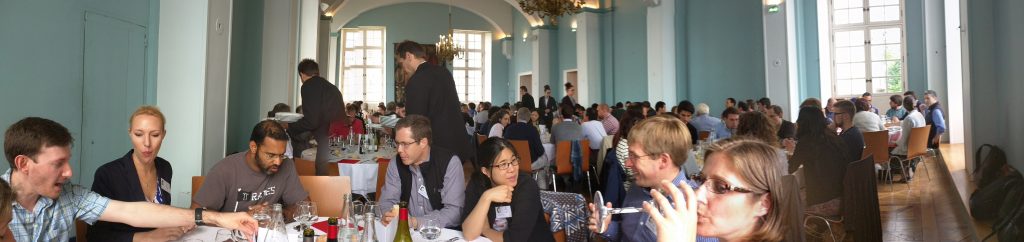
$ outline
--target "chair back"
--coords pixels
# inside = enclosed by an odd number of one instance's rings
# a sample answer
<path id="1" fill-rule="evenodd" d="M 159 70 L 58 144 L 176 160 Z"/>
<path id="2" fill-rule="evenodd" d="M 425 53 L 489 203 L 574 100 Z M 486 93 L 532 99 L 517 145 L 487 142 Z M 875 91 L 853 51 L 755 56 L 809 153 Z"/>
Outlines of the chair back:
<path id="1" fill-rule="evenodd" d="M 556 242 L 566 242 L 566 234 L 564 229 L 562 229 L 557 231 L 553 232 L 553 235 Z M 551 216 L 550 214 L 545 212 L 544 214 L 545 220 L 549 225 L 551 222 Z"/>
<path id="2" fill-rule="evenodd" d="M 882 237 L 880 212 L 873 158 L 869 157 L 849 163 L 843 180 L 843 191 L 841 209 L 845 224 L 844 226 L 849 235 L 853 235 L 853 241 L 882 241 Z"/>
<path id="3" fill-rule="evenodd" d="M 783 241 L 790 242 L 801 242 L 806 241 L 805 233 L 803 225 L 804 213 L 803 199 L 801 198 L 800 185 L 797 176 L 793 175 L 785 175 L 780 180 L 783 188 L 780 200 L 781 204 L 780 208 L 783 214 L 787 216 L 785 221 L 787 229 Z"/>
<path id="4" fill-rule="evenodd" d="M 314 161 L 307 160 L 298 158 L 293 159 L 297 172 L 299 176 L 316 176 L 316 165 Z M 327 176 L 340 176 L 340 171 L 338 167 L 336 162 L 328 162 L 327 169 Z"/>
<path id="5" fill-rule="evenodd" d="M 909 138 L 908 143 L 908 147 L 907 159 L 911 159 L 919 157 L 927 156 L 928 135 L 931 127 L 931 125 L 927 125 L 919 128 L 912 128 Z"/>
<path id="6" fill-rule="evenodd" d="M 574 193 L 544 191 L 540 191 L 540 197 L 543 210 L 545 214 L 550 214 L 552 218 L 548 221 L 552 231 L 557 231 L 561 230 L 565 233 L 566 241 L 586 241 L 591 232 L 587 229 L 588 219 L 590 215 L 587 207 L 587 203 L 582 194 Z"/>
<path id="7" fill-rule="evenodd" d="M 83 221 L 75 219 L 75 225 L 76 237 L 74 241 L 79 242 L 87 242 L 87 229 L 89 225 Z"/>
<path id="8" fill-rule="evenodd" d="M 711 133 L 710 131 L 699 131 L 698 134 L 699 140 L 707 140 Z"/>
<path id="9" fill-rule="evenodd" d="M 477 139 L 478 143 L 478 144 L 482 144 L 488 137 L 484 135 L 476 134 Z"/>
<path id="10" fill-rule="evenodd" d="M 519 156 L 520 162 L 519 166 L 521 172 L 532 173 L 532 162 L 531 158 L 532 156 L 529 145 L 528 141 L 524 140 L 509 140 L 513 146 L 517 155 Z"/>
<path id="11" fill-rule="evenodd" d="M 887 163 L 889 160 L 888 142 L 889 138 L 887 129 L 880 131 L 863 133 L 864 143 L 865 141 L 865 146 L 861 159 L 871 157 L 873 163 Z"/>
<path id="12" fill-rule="evenodd" d="M 299 176 L 300 183 L 308 193 L 312 202 L 317 202 L 318 216 L 342 217 L 342 203 L 338 201 L 345 194 L 351 194 L 351 181 L 349 176 Z"/>
<path id="13" fill-rule="evenodd" d="M 189 204 L 191 205 L 192 201 L 194 201 L 194 198 L 204 182 L 205 177 L 203 176 L 193 176 L 192 179 L 191 199 L 192 199 Z"/>
<path id="14" fill-rule="evenodd" d="M 608 135 L 603 137 L 601 149 L 599 149 L 596 157 L 599 159 L 606 157 L 608 150 L 614 147 L 614 135 Z M 596 173 L 600 174 L 603 170 L 603 162 L 598 162 L 594 164 L 596 169 Z"/>
<path id="15" fill-rule="evenodd" d="M 568 175 L 572 174 L 571 153 L 571 141 L 561 141 L 556 144 L 556 163 L 555 161 L 557 175 Z M 584 139 L 580 143 L 582 155 L 581 154 L 582 164 L 582 168 L 585 170 L 590 168 L 590 155 L 589 140 Z"/>
<path id="16" fill-rule="evenodd" d="M 382 188 L 386 180 L 387 170 L 391 160 L 384 158 L 379 158 L 378 161 L 377 179 L 375 201 L 380 201 L 380 197 L 382 194 Z"/>

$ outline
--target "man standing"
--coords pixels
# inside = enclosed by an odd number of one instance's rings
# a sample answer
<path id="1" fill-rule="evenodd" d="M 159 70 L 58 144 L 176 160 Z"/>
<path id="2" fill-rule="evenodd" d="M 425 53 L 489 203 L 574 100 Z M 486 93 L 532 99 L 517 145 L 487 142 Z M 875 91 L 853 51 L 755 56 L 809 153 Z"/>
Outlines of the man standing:
<path id="1" fill-rule="evenodd" d="M 406 115 L 421 115 L 427 117 L 431 122 L 433 131 L 440 135 L 431 140 L 434 147 L 441 147 L 454 152 L 461 157 L 466 158 L 475 157 L 475 151 L 471 145 L 469 135 L 464 132 L 465 128 L 462 124 L 462 117 L 459 107 L 460 103 L 452 74 L 445 68 L 425 62 L 426 53 L 420 44 L 412 41 L 404 41 L 399 44 L 395 53 L 402 69 L 409 77 L 406 87 Z"/>
<path id="2" fill-rule="evenodd" d="M 520 87 L 521 97 L 521 107 L 525 107 L 531 110 L 535 110 L 536 108 L 534 97 L 530 95 L 525 85 Z"/>
<path id="3" fill-rule="evenodd" d="M 298 65 L 299 76 L 302 83 L 301 92 L 304 113 L 304 117 L 289 125 L 289 134 L 293 137 L 302 137 L 301 134 L 305 132 L 311 132 L 318 145 L 315 160 L 317 175 L 327 175 L 327 169 L 338 169 L 327 165 L 330 154 L 330 149 L 328 140 L 331 123 L 340 120 L 345 124 L 349 122 L 343 106 L 344 102 L 340 91 L 336 86 L 319 76 L 319 66 L 314 60 L 304 59 Z M 302 139 L 295 139 L 301 142 Z"/>
<path id="4" fill-rule="evenodd" d="M 0 178 L 9 183 L 15 193 L 9 224 L 10 235 L 16 241 L 68 241 L 74 232 L 75 219 L 91 224 L 100 221 L 123 223 L 134 227 L 153 228 L 182 228 L 178 232 L 168 235 L 163 240 L 173 240 L 194 226 L 206 224 L 240 230 L 250 238 L 259 229 L 256 220 L 244 213 L 222 213 L 198 209 L 194 210 L 184 209 L 148 202 L 124 202 L 110 199 L 70 182 L 72 177 L 71 150 L 73 139 L 67 128 L 52 120 L 29 116 L 11 125 L 5 132 L 4 154 L 10 167 Z"/>
<path id="5" fill-rule="evenodd" d="M 254 127 L 250 136 L 249 147 L 247 151 L 228 156 L 216 164 L 206 176 L 205 180 L 192 201 L 192 208 L 201 208 L 224 212 L 245 211 L 255 211 L 259 208 L 279 203 L 284 205 L 284 215 L 287 219 L 294 212 L 299 201 L 308 201 L 309 197 L 299 180 L 293 160 L 285 160 L 284 154 L 285 145 L 288 140 L 283 127 L 275 121 L 266 120 L 259 123 Z"/>
<path id="6" fill-rule="evenodd" d="M 418 220 L 432 219 L 438 222 L 440 226 L 449 228 L 461 225 L 461 214 L 464 201 L 465 183 L 462 162 L 452 151 L 433 145 L 434 137 L 431 128 L 431 121 L 420 115 L 410 115 L 397 123 L 395 141 L 397 145 L 398 157 L 388 165 L 379 205 L 384 212 L 382 222 L 387 224 L 398 215 L 391 208 L 399 202 L 408 202 L 410 226 L 417 227 Z"/>
<path id="7" fill-rule="evenodd" d="M 553 120 L 554 113 L 558 107 L 551 94 L 551 89 L 549 85 L 545 85 L 544 88 L 545 95 L 540 98 L 538 108 L 543 111 L 541 113 L 543 124 L 550 128 Z"/>

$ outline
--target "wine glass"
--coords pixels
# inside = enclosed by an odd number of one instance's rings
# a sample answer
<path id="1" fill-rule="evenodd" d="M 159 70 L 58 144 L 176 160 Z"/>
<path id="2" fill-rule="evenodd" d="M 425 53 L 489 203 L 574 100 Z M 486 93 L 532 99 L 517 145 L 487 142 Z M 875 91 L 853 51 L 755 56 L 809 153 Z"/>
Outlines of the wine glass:
<path id="1" fill-rule="evenodd" d="M 441 230 L 438 221 L 434 219 L 423 219 L 420 223 L 419 231 L 421 235 L 424 238 L 430 241 L 433 241 L 440 237 Z"/>
<path id="2" fill-rule="evenodd" d="M 233 241 L 238 242 L 247 242 L 249 241 L 248 238 L 242 231 L 236 229 L 231 231 Z"/>
<path id="3" fill-rule="evenodd" d="M 305 225 L 307 227 L 311 226 L 313 222 L 317 220 L 318 216 L 318 212 L 317 205 L 315 202 L 309 202 L 306 216 Z"/>
<path id="4" fill-rule="evenodd" d="M 308 201 L 301 201 L 296 204 L 296 211 L 292 214 L 295 221 L 300 223 L 300 225 L 305 225 L 305 221 L 307 220 L 310 215 L 310 206 Z M 297 231 L 302 231 L 303 227 L 301 226 L 295 229 L 299 230 Z"/>
<path id="5" fill-rule="evenodd" d="M 365 214 L 364 206 L 363 202 L 359 201 L 354 201 L 352 207 L 351 213 L 350 215 L 354 220 L 357 226 L 362 220 L 364 212 Z"/>

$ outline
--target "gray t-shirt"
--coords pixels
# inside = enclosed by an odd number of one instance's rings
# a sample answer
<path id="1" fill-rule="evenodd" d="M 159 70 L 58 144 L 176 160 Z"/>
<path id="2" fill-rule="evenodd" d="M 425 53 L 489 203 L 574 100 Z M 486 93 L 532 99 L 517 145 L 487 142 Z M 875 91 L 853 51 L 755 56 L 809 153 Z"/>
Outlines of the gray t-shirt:
<path id="1" fill-rule="evenodd" d="M 247 151 L 229 156 L 217 163 L 207 175 L 202 186 L 194 197 L 194 202 L 207 209 L 225 212 L 235 211 L 235 203 L 239 196 L 238 188 L 243 192 L 249 194 L 246 199 L 238 202 L 237 211 L 247 211 L 249 206 L 265 202 L 269 204 L 280 203 L 287 207 L 305 199 L 309 196 L 300 182 L 292 159 L 287 159 L 282 162 L 278 172 L 272 175 L 267 175 L 263 173 L 254 171 L 245 162 Z"/>

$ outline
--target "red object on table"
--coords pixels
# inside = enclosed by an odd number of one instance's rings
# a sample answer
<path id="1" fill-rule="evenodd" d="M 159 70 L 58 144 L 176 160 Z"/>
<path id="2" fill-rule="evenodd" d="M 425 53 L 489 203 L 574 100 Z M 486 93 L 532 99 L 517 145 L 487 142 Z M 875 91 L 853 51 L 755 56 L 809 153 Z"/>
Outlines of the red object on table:
<path id="1" fill-rule="evenodd" d="M 358 163 L 360 161 L 358 160 L 344 159 L 340 161 L 339 162 L 339 163 L 352 164 Z"/>
<path id="2" fill-rule="evenodd" d="M 318 230 L 322 232 L 329 231 L 329 226 L 327 221 L 325 220 L 323 221 L 317 222 L 313 224 L 312 225 L 313 228 Z"/>

